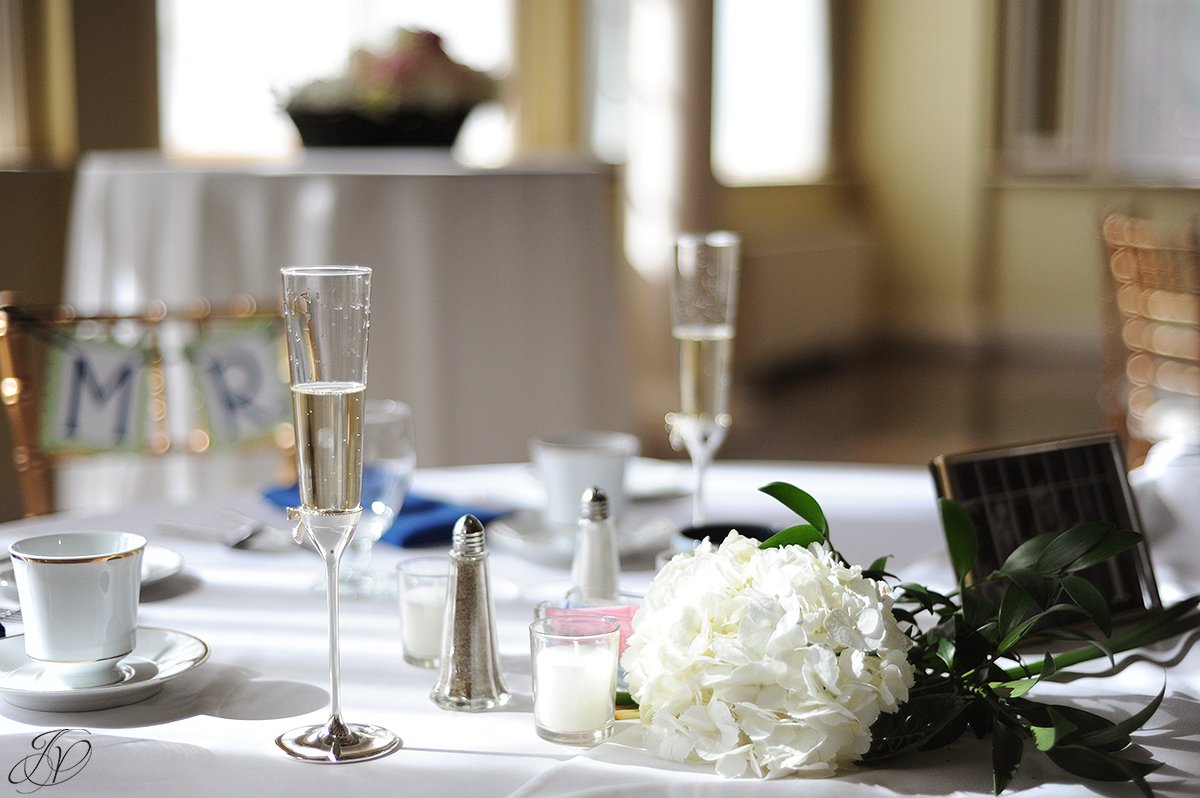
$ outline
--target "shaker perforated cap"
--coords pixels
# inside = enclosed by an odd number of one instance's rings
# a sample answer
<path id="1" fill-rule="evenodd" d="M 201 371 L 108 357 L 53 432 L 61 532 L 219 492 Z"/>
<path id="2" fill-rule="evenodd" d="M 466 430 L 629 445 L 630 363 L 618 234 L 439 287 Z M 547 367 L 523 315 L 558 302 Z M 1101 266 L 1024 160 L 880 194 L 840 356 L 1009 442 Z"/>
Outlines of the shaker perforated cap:
<path id="1" fill-rule="evenodd" d="M 584 491 L 581 502 L 581 517 L 586 520 L 593 521 L 605 520 L 609 517 L 608 496 L 602 488 L 594 486 Z"/>
<path id="2" fill-rule="evenodd" d="M 452 534 L 452 548 L 454 552 L 464 555 L 476 555 L 481 554 L 485 551 L 484 526 L 474 515 L 466 514 L 459 518 L 454 527 Z"/>

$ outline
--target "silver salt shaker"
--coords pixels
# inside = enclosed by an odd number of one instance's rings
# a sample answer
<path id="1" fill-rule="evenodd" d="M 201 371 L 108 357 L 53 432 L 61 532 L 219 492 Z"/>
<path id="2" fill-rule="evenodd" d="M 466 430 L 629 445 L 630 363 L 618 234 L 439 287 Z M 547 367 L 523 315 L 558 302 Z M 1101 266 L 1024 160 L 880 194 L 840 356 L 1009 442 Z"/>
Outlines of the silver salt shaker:
<path id="1" fill-rule="evenodd" d="M 458 520 L 453 530 L 441 657 L 438 680 L 431 693 L 432 701 L 444 710 L 483 711 L 499 708 L 508 703 L 511 696 L 504 684 L 499 661 L 493 603 L 491 593 L 483 523 L 469 513 Z"/>
<path id="2" fill-rule="evenodd" d="M 583 492 L 581 503 L 581 511 L 575 535 L 570 594 L 575 599 L 598 601 L 613 601 L 617 595 L 620 564 L 616 529 L 613 520 L 609 515 L 608 499 L 604 490 L 598 487 L 592 487 Z"/>

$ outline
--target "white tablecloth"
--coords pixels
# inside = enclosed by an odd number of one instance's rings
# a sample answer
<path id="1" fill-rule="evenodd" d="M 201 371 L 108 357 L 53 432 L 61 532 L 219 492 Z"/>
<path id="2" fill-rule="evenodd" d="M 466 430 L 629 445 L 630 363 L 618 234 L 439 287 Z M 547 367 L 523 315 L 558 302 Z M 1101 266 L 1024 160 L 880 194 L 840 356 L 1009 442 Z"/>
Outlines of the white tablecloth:
<path id="1" fill-rule="evenodd" d="M 279 268 L 290 264 L 359 263 L 374 267 L 368 394 L 405 400 L 413 407 L 421 465 L 432 466 L 524 460 L 528 438 L 536 434 L 581 428 L 626 428 L 629 409 L 614 271 L 611 171 L 593 164 L 493 169 L 467 169 L 436 150 L 307 151 L 291 162 L 208 165 L 175 163 L 149 152 L 93 152 L 79 165 L 68 243 L 65 297 L 83 311 L 139 312 L 152 298 L 186 306 L 201 295 L 218 302 L 242 291 L 269 302 L 281 295 Z"/>
<path id="2" fill-rule="evenodd" d="M 399 794 L 456 796 L 675 795 L 700 796 L 982 796 L 991 794 L 989 742 L 964 739 L 945 749 L 902 757 L 884 768 L 851 772 L 826 781 L 730 782 L 705 769 L 659 761 L 640 748 L 636 722 L 622 721 L 615 737 L 591 750 L 555 745 L 536 737 L 531 711 L 527 626 L 537 601 L 561 594 L 568 574 L 562 566 L 539 564 L 494 547 L 490 559 L 503 669 L 516 699 L 504 712 L 468 714 L 438 710 L 427 697 L 436 674 L 402 663 L 397 611 L 392 602 L 348 601 L 342 605 L 342 701 L 346 719 L 383 724 L 403 737 L 404 749 L 378 761 L 333 767 L 294 763 L 275 749 L 274 737 L 293 726 L 325 720 L 327 701 L 325 599 L 310 587 L 322 572 L 316 556 L 302 551 L 279 553 L 232 551 L 210 542 L 164 537 L 158 523 L 220 524 L 223 504 L 261 515 L 275 511 L 246 494 L 216 505 L 147 506 L 105 517 L 58 516 L 0 525 L 0 544 L 49 530 L 117 527 L 145 534 L 183 554 L 187 569 L 144 594 L 140 623 L 196 634 L 212 647 L 211 660 L 140 704 L 86 713 L 46 713 L 0 704 L 0 773 L 32 753 L 31 739 L 49 728 L 87 729 L 93 748 L 91 761 L 76 777 L 53 787 L 53 796 L 303 796 Z M 838 465 L 720 463 L 711 471 L 714 517 L 787 524 L 791 514 L 755 489 L 772 480 L 790 481 L 813 493 L 825 507 L 836 543 L 850 559 L 862 562 L 888 552 L 901 576 L 943 585 L 949 581 L 929 476 L 921 469 Z M 1177 644 L 1150 658 L 1179 661 L 1167 674 L 1168 699 L 1138 739 L 1168 764 L 1150 779 L 1159 796 L 1195 796 L 1199 790 L 1200 656 Z M 414 489 L 428 495 L 530 507 L 540 502 L 539 488 L 524 464 L 420 471 Z M 1083 681 L 1053 688 L 1097 700 L 1100 707 L 1130 709 L 1157 693 L 1164 676 L 1159 664 L 1135 661 L 1106 682 Z M 1029 796 L 1136 796 L 1131 786 L 1078 785 L 1030 750 L 1013 786 Z M 1179 541 L 1155 551 L 1161 579 L 1191 593 L 1200 582 L 1191 543 Z M 690 509 L 686 497 L 638 503 L 638 511 L 684 521 Z M 650 579 L 651 551 L 626 560 L 625 587 L 643 589 Z M 384 546 L 377 556 L 381 565 L 443 550 L 402 550 Z"/>

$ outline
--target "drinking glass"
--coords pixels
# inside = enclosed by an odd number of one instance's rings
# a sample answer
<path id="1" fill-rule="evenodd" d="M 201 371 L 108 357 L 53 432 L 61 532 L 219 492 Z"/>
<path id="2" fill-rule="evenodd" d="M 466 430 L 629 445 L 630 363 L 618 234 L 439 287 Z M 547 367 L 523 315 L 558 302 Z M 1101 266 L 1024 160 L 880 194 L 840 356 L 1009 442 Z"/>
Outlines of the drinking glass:
<path id="1" fill-rule="evenodd" d="M 340 710 L 339 583 L 340 560 L 354 534 L 361 512 L 363 396 L 366 388 L 370 268 L 358 266 L 299 266 L 282 268 L 282 276 L 301 506 L 288 509 L 289 518 L 298 522 L 295 533 L 299 542 L 306 536 L 325 563 L 328 614 L 331 709 L 327 723 L 294 729 L 276 738 L 277 746 L 294 759 L 325 763 L 341 763 L 372 759 L 390 753 L 402 745 L 398 737 L 380 726 L 344 723 Z"/>
<path id="2" fill-rule="evenodd" d="M 365 404 L 362 447 L 363 470 L 361 500 L 363 513 L 347 553 L 346 562 L 340 578 L 341 595 L 356 597 L 394 594 L 395 583 L 392 574 L 374 569 L 372 563 L 374 545 L 391 526 L 402 506 L 411 484 L 416 462 L 414 437 L 411 411 L 408 405 L 394 400 L 368 400 Z"/>
<path id="3" fill-rule="evenodd" d="M 672 334 L 678 343 L 681 397 L 681 411 L 667 414 L 671 442 L 675 449 L 686 448 L 693 465 L 693 525 L 704 523 L 704 476 L 731 423 L 729 411 L 729 394 L 740 240 L 736 233 L 720 231 L 681 235 L 676 242 L 671 297 Z"/>

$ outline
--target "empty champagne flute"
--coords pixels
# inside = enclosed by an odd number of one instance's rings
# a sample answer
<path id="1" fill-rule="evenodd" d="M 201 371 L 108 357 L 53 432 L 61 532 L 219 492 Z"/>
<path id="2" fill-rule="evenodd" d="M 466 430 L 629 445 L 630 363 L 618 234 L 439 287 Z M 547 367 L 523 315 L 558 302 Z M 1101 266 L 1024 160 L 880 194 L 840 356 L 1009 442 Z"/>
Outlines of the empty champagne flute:
<path id="1" fill-rule="evenodd" d="M 347 553 L 340 580 L 342 596 L 364 597 L 394 594 L 396 585 L 393 574 L 373 568 L 373 550 L 382 535 L 390 528 L 402 506 L 411 484 L 416 464 L 415 443 L 411 411 L 407 404 L 389 399 L 365 401 L 362 450 L 363 466 L 361 501 L 363 513 Z"/>
<path id="2" fill-rule="evenodd" d="M 354 534 L 361 514 L 363 396 L 366 388 L 370 269 L 359 266 L 299 266 L 282 268 L 284 301 L 301 506 L 288 509 L 289 518 L 298 522 L 295 532 L 298 542 L 306 538 L 321 555 L 325 565 L 328 615 L 331 710 L 327 723 L 293 729 L 277 738 L 276 743 L 285 753 L 298 760 L 325 763 L 341 763 L 371 759 L 391 753 L 402 745 L 398 737 L 380 726 L 344 723 L 340 710 L 339 583 L 340 560 Z"/>
<path id="3" fill-rule="evenodd" d="M 704 479 L 707 468 L 724 439 L 731 422 L 729 400 L 740 240 L 736 233 L 720 231 L 679 236 L 676 242 L 671 298 L 672 333 L 678 343 L 681 397 L 681 411 L 667 414 L 671 442 L 675 449 L 686 448 L 693 465 L 693 526 L 705 521 Z"/>

